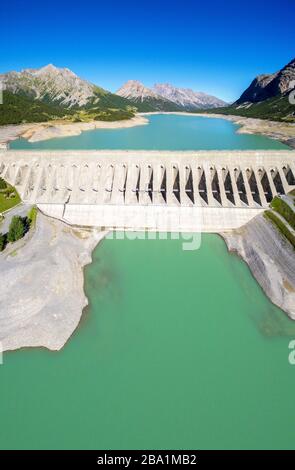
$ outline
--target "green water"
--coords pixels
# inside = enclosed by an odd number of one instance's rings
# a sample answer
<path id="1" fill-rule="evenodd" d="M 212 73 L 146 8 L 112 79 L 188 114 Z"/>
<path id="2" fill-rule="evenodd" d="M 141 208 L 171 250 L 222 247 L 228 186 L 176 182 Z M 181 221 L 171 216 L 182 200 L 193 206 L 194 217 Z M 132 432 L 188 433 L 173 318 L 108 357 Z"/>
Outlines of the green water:
<path id="1" fill-rule="evenodd" d="M 199 251 L 182 251 L 182 240 L 104 240 L 95 250 L 93 263 L 86 268 L 85 287 L 90 304 L 84 313 L 81 324 L 63 350 L 55 353 L 38 349 L 23 350 L 4 354 L 4 363 L 0 368 L 0 448 L 94 448 L 98 449 L 225 448 L 295 448 L 295 408 L 293 396 L 295 385 L 295 367 L 288 364 L 289 341 L 295 338 L 295 324 L 268 301 L 246 266 L 235 255 L 229 255 L 222 239 L 214 235 L 204 235 Z M 265 148 L 278 148 L 281 144 L 261 137 L 235 135 L 233 125 L 225 121 L 203 119 L 207 122 L 221 123 L 219 147 L 227 148 L 231 139 L 241 148 L 249 148 L 251 138 L 257 149 L 262 138 Z M 169 117 L 171 138 L 176 142 L 179 128 Z M 113 131 L 112 143 L 117 141 L 117 131 Z M 149 125 L 140 129 L 148 133 Z M 65 139 L 58 139 L 44 144 L 59 142 Z M 210 140 L 209 147 L 217 144 Z"/>
<path id="2" fill-rule="evenodd" d="M 288 364 L 288 346 L 290 338 L 295 338 L 295 324 L 269 302 L 249 273 L 247 268 L 237 257 L 228 255 L 223 241 L 215 235 L 204 235 L 201 251 L 182 251 L 182 241 L 105 240 L 95 252 L 94 261 L 86 270 L 86 290 L 90 300 L 80 327 L 62 352 L 53 353 L 43 350 L 27 350 L 6 354 L 0 370 L 0 444 L 2 448 L 96 448 L 100 449 L 159 448 L 293 448 L 295 440 L 295 409 L 294 405 L 295 367 Z"/>
<path id="3" fill-rule="evenodd" d="M 221 119 L 173 115 L 148 115 L 149 125 L 111 130 L 98 129 L 93 131 L 87 131 L 78 136 L 67 137 L 47 140 L 42 142 L 30 143 L 24 139 L 17 140 L 11 143 L 11 148 L 18 149 L 131 149 L 182 150 L 197 149 L 201 150 L 222 149 L 264 149 L 269 148 L 278 149 L 289 148 L 278 141 L 271 140 L 263 136 L 236 134 L 238 126 L 229 121 Z"/>

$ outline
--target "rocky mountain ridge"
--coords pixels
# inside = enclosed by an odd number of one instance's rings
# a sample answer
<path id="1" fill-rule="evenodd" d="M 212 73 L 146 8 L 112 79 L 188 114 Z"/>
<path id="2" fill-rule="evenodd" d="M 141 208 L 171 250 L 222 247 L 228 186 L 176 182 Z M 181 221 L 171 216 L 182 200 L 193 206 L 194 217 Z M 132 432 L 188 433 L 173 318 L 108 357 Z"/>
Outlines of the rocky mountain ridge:
<path id="1" fill-rule="evenodd" d="M 240 104 L 249 102 L 252 103 L 257 103 L 267 99 L 274 98 L 280 95 L 284 95 L 295 88 L 295 59 L 293 59 L 279 71 L 272 74 L 265 74 L 257 76 L 251 83 L 249 86 L 242 94 L 235 104 Z"/>
<path id="2" fill-rule="evenodd" d="M 149 104 L 155 107 L 159 110 L 169 111 L 170 110 L 191 111 L 198 109 L 214 108 L 228 105 L 224 101 L 203 92 L 196 92 L 190 89 L 184 88 L 178 88 L 168 83 L 160 83 L 156 84 L 151 88 L 146 87 L 144 84 L 136 80 L 129 80 L 116 92 L 119 96 L 124 97 L 135 103 L 139 102 Z"/>

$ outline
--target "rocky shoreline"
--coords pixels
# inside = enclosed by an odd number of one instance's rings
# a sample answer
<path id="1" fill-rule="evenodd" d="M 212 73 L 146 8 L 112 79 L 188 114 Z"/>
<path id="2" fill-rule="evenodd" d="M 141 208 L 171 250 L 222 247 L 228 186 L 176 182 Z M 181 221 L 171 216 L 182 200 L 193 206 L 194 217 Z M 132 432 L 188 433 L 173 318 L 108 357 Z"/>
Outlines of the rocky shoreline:
<path id="1" fill-rule="evenodd" d="M 236 133 L 245 134 L 260 134 L 279 141 L 295 149 L 295 124 L 291 123 L 284 123 L 276 121 L 271 121 L 267 120 L 250 118 L 232 115 L 200 113 L 182 112 L 151 112 L 149 113 L 140 113 L 141 116 L 146 116 L 156 114 L 163 114 L 184 115 L 188 116 L 223 119 L 236 123 L 240 126 Z"/>
<path id="2" fill-rule="evenodd" d="M 85 122 L 71 123 L 63 121 L 56 121 L 44 123 L 13 125 L 3 126 L 0 127 L 0 147 L 4 147 L 12 141 L 21 137 L 26 139 L 30 142 L 37 142 L 60 137 L 76 136 L 81 134 L 81 132 L 98 129 L 110 129 L 129 128 L 148 124 L 148 120 L 142 116 L 138 115 L 127 120 L 107 122 L 105 121 L 97 121 Z"/>
<path id="3" fill-rule="evenodd" d="M 287 315 L 295 321 L 295 253 L 293 247 L 282 236 L 278 231 L 262 214 L 257 216 L 247 224 L 239 229 L 228 233 L 220 233 L 226 243 L 229 251 L 237 254 L 246 262 L 255 278 L 265 293 L 272 302 L 288 314 Z"/>
<path id="4" fill-rule="evenodd" d="M 84 267 L 91 262 L 91 254 L 98 243 L 106 236 L 107 232 L 93 229 L 69 226 L 58 220 L 50 218 L 39 212 L 35 231 L 18 245 L 0 254 L 1 269 L 0 276 L 0 296 L 1 300 L 0 319 L 0 343 L 3 351 L 14 350 L 26 347 L 43 347 L 55 351 L 60 350 L 65 344 L 79 325 L 84 308 L 88 303 L 84 290 Z M 249 223 L 237 230 L 220 234 L 227 244 L 229 251 L 237 254 L 246 262 L 255 278 L 272 302 L 286 312 L 291 319 L 295 320 L 295 274 L 294 249 L 282 237 L 276 229 L 263 215 L 259 215 Z"/>
<path id="5" fill-rule="evenodd" d="M 7 247 L 5 251 L 0 254 L 1 270 L 0 295 L 1 300 L 0 319 L 0 343 L 3 351 L 19 349 L 25 347 L 44 347 L 50 350 L 60 350 L 71 336 L 79 324 L 84 307 L 89 303 L 84 292 L 84 277 L 83 268 L 91 262 L 91 255 L 94 248 L 107 233 L 102 231 L 71 227 L 60 221 L 48 217 L 39 212 L 35 230 L 31 235 L 18 246 L 14 246 L 11 250 Z"/>
<path id="6" fill-rule="evenodd" d="M 78 136 L 83 132 L 96 129 L 111 129 L 128 128 L 143 125 L 147 125 L 149 122 L 145 116 L 156 114 L 168 114 L 194 116 L 223 119 L 236 123 L 240 126 L 237 132 L 243 134 L 260 134 L 279 141 L 295 149 L 295 124 L 242 117 L 231 115 L 182 112 L 162 112 L 139 113 L 134 117 L 128 120 L 108 122 L 100 121 L 96 121 L 80 123 L 71 123 L 63 121 L 57 121 L 45 123 L 0 126 L 0 149 L 5 147 L 10 142 L 21 137 L 26 139 L 30 142 L 37 142 L 60 137 Z"/>
<path id="7" fill-rule="evenodd" d="M 237 131 L 237 133 L 242 134 L 255 134 L 264 135 L 268 137 L 273 139 L 278 140 L 292 148 L 295 148 L 295 123 L 286 123 L 274 121 L 244 117 L 232 115 L 216 114 L 212 114 L 200 113 L 199 116 L 210 118 L 210 117 L 215 118 L 224 119 L 236 123 L 241 127 Z"/>

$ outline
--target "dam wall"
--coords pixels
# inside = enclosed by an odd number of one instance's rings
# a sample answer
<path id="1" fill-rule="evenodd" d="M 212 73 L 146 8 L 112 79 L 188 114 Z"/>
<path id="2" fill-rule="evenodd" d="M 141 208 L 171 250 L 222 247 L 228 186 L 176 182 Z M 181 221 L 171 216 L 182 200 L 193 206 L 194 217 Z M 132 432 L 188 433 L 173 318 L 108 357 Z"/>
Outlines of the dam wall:
<path id="1" fill-rule="evenodd" d="M 285 194 L 295 188 L 295 152 L 290 150 L 276 151 L 172 151 L 79 151 L 8 151 L 0 151 L 0 176 L 16 187 L 23 201 L 30 204 L 36 204 L 44 213 L 75 225 L 104 227 L 111 229 L 136 230 L 216 232 L 229 230 L 240 227 L 267 208 L 274 196 Z"/>

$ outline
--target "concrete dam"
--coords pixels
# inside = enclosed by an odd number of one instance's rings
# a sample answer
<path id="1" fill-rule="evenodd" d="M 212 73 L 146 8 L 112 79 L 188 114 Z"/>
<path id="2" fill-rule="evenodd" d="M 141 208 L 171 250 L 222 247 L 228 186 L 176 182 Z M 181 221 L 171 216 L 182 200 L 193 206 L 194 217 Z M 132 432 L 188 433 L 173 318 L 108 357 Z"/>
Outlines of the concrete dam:
<path id="1" fill-rule="evenodd" d="M 0 152 L 0 175 L 16 188 L 24 202 L 37 205 L 44 213 L 73 225 L 105 227 L 110 229 L 202 232 L 218 232 L 238 228 L 266 209 L 274 196 L 285 194 L 295 188 L 295 151 L 288 150 L 272 151 L 150 151 L 101 150 L 95 151 L 44 151 L 6 150 Z"/>

